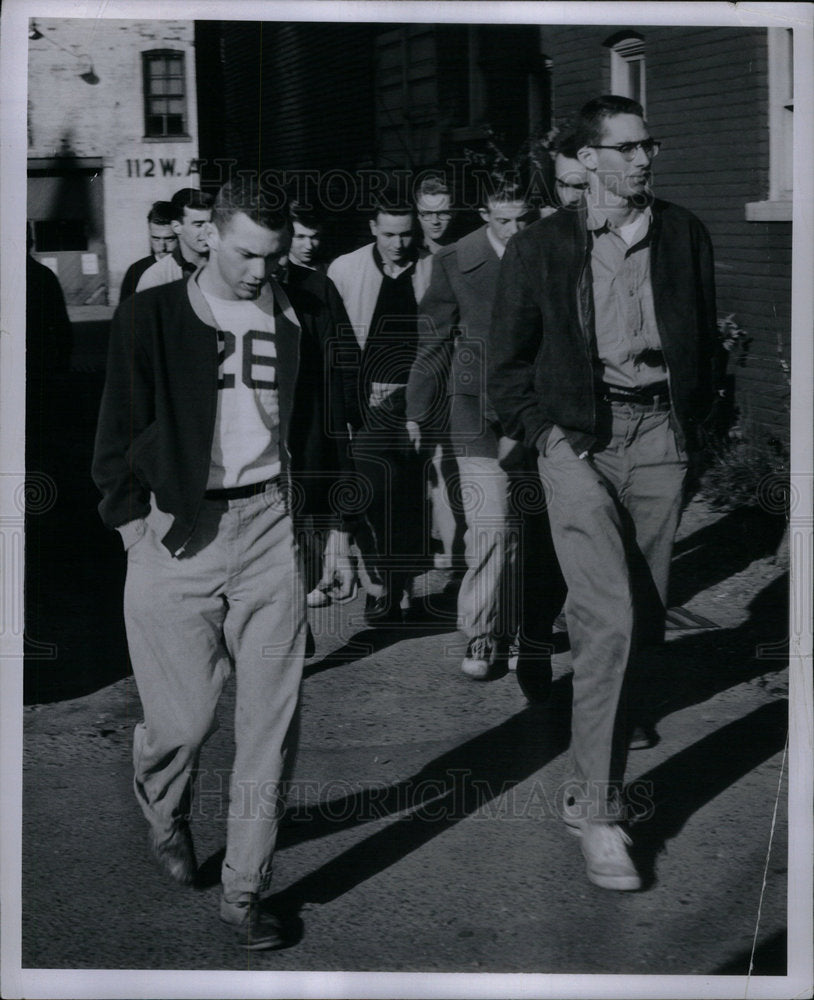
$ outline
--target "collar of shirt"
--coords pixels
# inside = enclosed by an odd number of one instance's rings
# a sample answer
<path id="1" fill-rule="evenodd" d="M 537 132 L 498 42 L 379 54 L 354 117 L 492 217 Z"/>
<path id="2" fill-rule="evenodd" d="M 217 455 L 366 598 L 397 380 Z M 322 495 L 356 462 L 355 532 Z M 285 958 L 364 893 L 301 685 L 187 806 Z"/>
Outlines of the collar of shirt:
<path id="1" fill-rule="evenodd" d="M 401 267 L 388 263 L 384 262 L 375 243 L 373 245 L 373 259 L 378 269 L 386 276 L 393 279 L 400 277 L 415 266 L 415 259 L 410 260 L 407 264 Z"/>
<path id="2" fill-rule="evenodd" d="M 172 252 L 173 257 L 181 269 L 184 274 L 190 274 L 198 269 L 199 265 L 188 261 L 183 257 L 179 244 Z"/>
<path id="3" fill-rule="evenodd" d="M 496 239 L 488 227 L 486 229 L 486 235 L 489 242 L 496 253 L 499 259 L 502 259 L 506 249 L 506 245 L 500 241 Z"/>
<path id="4" fill-rule="evenodd" d="M 643 238 L 649 230 L 652 219 L 652 212 L 649 205 L 641 213 L 630 222 L 620 226 L 613 225 L 599 207 L 587 204 L 587 229 L 592 231 L 595 238 L 607 232 L 616 234 L 630 247 Z"/>

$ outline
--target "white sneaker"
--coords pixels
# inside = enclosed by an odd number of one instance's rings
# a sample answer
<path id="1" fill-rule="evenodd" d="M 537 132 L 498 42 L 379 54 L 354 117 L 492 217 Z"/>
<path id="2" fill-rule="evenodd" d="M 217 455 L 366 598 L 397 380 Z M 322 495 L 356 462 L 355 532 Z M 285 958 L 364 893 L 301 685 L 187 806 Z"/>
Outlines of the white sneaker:
<path id="1" fill-rule="evenodd" d="M 633 843 L 630 837 L 618 824 L 585 821 L 575 825 L 569 825 L 569 831 L 580 836 L 580 845 L 586 861 L 586 873 L 589 881 L 603 888 L 624 891 L 634 891 L 641 888 L 642 882 L 627 849 Z"/>
<path id="2" fill-rule="evenodd" d="M 462 672 L 473 680 L 485 680 L 488 676 L 496 659 L 496 645 L 489 635 L 480 635 L 470 640 L 467 647 L 466 653 L 461 665 Z"/>

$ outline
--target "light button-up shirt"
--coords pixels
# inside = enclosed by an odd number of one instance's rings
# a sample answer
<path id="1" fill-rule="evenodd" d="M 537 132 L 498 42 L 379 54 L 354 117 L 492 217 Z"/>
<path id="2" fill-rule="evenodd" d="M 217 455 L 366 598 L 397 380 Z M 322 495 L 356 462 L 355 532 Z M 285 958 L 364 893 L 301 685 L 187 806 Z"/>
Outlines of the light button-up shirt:
<path id="1" fill-rule="evenodd" d="M 596 206 L 588 206 L 587 226 L 592 235 L 591 263 L 593 286 L 595 329 L 598 353 L 604 367 L 604 381 L 610 384 L 631 388 L 644 386 L 665 380 L 667 376 L 656 319 L 650 275 L 650 236 L 652 217 L 649 207 L 631 222 L 619 227 L 614 227 Z"/>

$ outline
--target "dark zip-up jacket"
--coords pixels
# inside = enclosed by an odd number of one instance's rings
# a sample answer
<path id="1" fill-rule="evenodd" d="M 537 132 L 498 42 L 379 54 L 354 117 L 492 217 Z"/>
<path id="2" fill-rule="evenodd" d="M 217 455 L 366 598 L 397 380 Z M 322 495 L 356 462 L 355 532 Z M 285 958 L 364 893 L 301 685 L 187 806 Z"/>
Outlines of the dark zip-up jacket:
<path id="1" fill-rule="evenodd" d="M 561 426 L 577 455 L 590 450 L 602 438 L 598 398 L 603 369 L 598 357 L 594 324 L 590 241 L 584 207 L 577 211 L 561 210 L 514 235 L 502 260 L 489 337 L 487 392 L 507 435 L 534 447 L 554 424 Z M 681 446 L 693 448 L 697 423 L 708 414 L 714 398 L 713 367 L 718 337 L 711 239 L 702 223 L 688 210 L 658 199 L 653 201 L 650 254 L 651 280 L 658 328 L 669 377 L 673 423 Z"/>
<path id="2" fill-rule="evenodd" d="M 174 522 L 162 541 L 171 554 L 178 554 L 192 534 L 207 484 L 217 408 L 218 341 L 215 321 L 194 276 L 138 293 L 119 306 L 112 320 L 106 378 L 97 429 L 92 475 L 103 496 L 99 509 L 103 522 L 112 529 L 148 515 L 151 491 L 160 509 L 173 515 Z M 295 314 L 284 291 L 272 281 L 280 428 L 280 457 L 283 474 L 288 474 L 292 464 L 289 446 L 292 419 L 296 419 L 297 395 L 302 320 Z M 309 334 L 318 341 L 317 330 Z"/>

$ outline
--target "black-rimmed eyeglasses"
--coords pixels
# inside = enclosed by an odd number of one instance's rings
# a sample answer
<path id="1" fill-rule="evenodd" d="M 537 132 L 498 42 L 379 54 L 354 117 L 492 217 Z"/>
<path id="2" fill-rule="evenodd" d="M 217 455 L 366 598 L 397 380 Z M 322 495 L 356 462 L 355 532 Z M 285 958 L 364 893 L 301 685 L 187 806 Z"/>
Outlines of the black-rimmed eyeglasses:
<path id="1" fill-rule="evenodd" d="M 657 156 L 661 145 L 661 141 L 653 138 L 649 138 L 636 142 L 627 142 L 611 145 L 590 144 L 591 148 L 616 150 L 619 153 L 627 160 L 632 160 L 639 148 L 650 158 Z"/>

